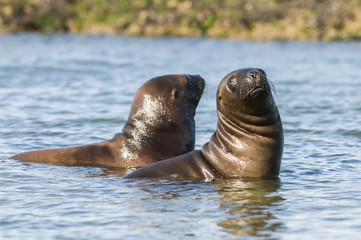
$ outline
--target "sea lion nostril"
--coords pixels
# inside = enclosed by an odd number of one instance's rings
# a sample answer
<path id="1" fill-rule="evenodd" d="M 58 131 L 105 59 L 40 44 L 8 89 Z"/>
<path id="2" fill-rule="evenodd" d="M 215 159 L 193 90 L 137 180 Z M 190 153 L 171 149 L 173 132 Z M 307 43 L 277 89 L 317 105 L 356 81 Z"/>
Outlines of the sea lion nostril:
<path id="1" fill-rule="evenodd" d="M 265 71 L 262 69 L 258 69 L 258 71 L 262 76 L 266 77 L 267 76 Z"/>
<path id="2" fill-rule="evenodd" d="M 253 85 L 254 84 L 258 86 L 265 85 L 265 84 L 267 81 L 267 77 L 265 73 L 264 74 L 261 72 L 265 72 L 264 71 L 260 69 L 258 70 L 253 71 L 249 73 L 248 74 L 248 79 L 250 83 L 251 81 Z"/>
<path id="3" fill-rule="evenodd" d="M 249 76 L 255 79 L 258 78 L 259 78 L 264 74 L 261 73 L 257 70 L 251 72 L 250 71 Z"/>

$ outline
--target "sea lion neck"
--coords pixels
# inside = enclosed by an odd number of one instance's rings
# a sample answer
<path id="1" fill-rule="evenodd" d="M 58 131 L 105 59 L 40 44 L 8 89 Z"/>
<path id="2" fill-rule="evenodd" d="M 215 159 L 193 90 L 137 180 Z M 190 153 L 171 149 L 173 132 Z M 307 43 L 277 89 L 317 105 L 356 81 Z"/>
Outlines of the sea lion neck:
<path id="1" fill-rule="evenodd" d="M 269 176 L 273 177 L 279 175 L 280 156 L 282 156 L 283 136 L 282 125 L 277 108 L 271 112 L 263 116 L 238 115 L 237 121 L 224 115 L 218 110 L 219 119 L 217 125 L 217 130 L 212 136 L 209 142 L 203 145 L 201 152 L 202 157 L 213 167 L 214 171 L 224 178 L 255 177 L 265 177 Z"/>
<path id="2" fill-rule="evenodd" d="M 218 125 L 222 125 L 224 129 L 232 135 L 237 136 L 241 133 L 250 133 L 261 136 L 268 137 L 274 133 L 274 127 L 276 122 L 280 121 L 278 112 L 277 107 L 275 110 L 269 111 L 262 115 L 253 115 L 245 113 L 239 112 L 230 116 L 226 116 L 219 110 L 217 111 L 218 119 Z"/>
<path id="3" fill-rule="evenodd" d="M 195 141 L 195 124 L 192 111 L 194 111 L 192 107 L 182 107 L 173 103 L 167 102 L 166 98 L 159 96 L 154 96 L 144 95 L 144 99 L 142 100 L 142 104 L 138 104 L 133 106 L 127 122 L 123 129 L 123 135 L 126 136 L 120 154 L 121 158 L 134 161 L 136 159 L 158 158 L 160 160 L 174 156 L 172 152 L 178 152 L 178 155 L 186 153 L 194 149 Z"/>
<path id="4" fill-rule="evenodd" d="M 160 97 L 155 98 L 149 95 L 144 95 L 144 98 L 141 104 L 133 106 L 127 122 L 124 126 L 123 130 L 123 134 L 127 137 L 122 151 L 121 152 L 121 156 L 125 159 L 135 159 L 139 158 L 140 152 L 141 153 L 145 151 L 152 146 L 148 146 L 148 142 L 154 142 L 154 138 L 155 134 L 165 123 L 165 116 L 169 115 L 169 109 L 168 109 L 165 101 Z M 139 154 L 134 155 L 134 152 L 138 152 Z"/>

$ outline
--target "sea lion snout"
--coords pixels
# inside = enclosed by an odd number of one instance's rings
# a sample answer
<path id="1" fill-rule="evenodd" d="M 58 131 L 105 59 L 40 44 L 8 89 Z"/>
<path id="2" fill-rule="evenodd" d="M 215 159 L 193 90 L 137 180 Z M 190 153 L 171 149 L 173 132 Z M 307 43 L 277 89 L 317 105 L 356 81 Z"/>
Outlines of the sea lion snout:
<path id="1" fill-rule="evenodd" d="M 188 74 L 184 75 L 188 78 L 188 84 L 191 88 L 193 85 L 194 84 L 197 88 L 197 95 L 195 100 L 198 101 L 199 101 L 204 91 L 205 85 L 205 80 L 199 75 L 189 75 Z"/>
<path id="2" fill-rule="evenodd" d="M 185 75 L 187 76 L 189 80 L 194 81 L 199 88 L 201 92 L 203 92 L 205 85 L 205 80 L 199 75 Z"/>
<path id="3" fill-rule="evenodd" d="M 261 69 L 255 69 L 250 71 L 246 74 L 245 81 L 245 86 L 242 88 L 246 97 L 246 100 L 250 100 L 255 97 L 261 95 L 265 95 L 271 92 L 271 87 L 268 80 L 265 72 Z"/>
<path id="4" fill-rule="evenodd" d="M 249 72 L 248 71 L 247 78 L 248 82 L 256 87 L 261 87 L 267 83 L 267 77 L 265 73 L 262 69 L 256 69 Z"/>

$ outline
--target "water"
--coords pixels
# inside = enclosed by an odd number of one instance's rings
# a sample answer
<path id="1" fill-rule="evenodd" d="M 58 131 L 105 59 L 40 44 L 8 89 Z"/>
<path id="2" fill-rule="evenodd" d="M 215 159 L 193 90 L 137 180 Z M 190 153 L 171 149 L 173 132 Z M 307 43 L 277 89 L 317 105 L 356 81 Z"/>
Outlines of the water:
<path id="1" fill-rule="evenodd" d="M 361 104 L 361 47 L 361 43 L 276 42 L 272 43 L 191 39 L 144 39 L 97 36 L 57 35 L 52 36 L 20 34 L 0 37 L 0 239 L 357 239 L 361 233 Z M 122 178 L 126 172 L 112 169 L 54 166 L 16 162 L 7 158 L 13 154 L 29 150 L 80 145 L 110 139 L 116 132 L 120 132 L 127 118 L 134 93 L 143 82 L 155 76 L 172 73 L 201 74 L 209 84 L 198 108 L 196 118 L 196 149 L 208 141 L 216 126 L 215 92 L 222 77 L 231 71 L 244 67 L 260 67 L 266 71 L 276 88 L 276 99 L 283 122 L 285 133 L 285 146 L 279 181 L 242 180 L 225 180 L 205 183 L 156 181 L 130 181 Z"/>

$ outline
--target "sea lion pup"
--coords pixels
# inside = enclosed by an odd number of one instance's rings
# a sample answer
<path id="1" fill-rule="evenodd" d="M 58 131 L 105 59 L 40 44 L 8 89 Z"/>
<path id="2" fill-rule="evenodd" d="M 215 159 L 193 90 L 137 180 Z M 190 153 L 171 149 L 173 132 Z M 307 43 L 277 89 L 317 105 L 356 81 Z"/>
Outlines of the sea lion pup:
<path id="1" fill-rule="evenodd" d="M 199 75 L 166 75 L 151 79 L 142 85 L 135 94 L 128 119 L 121 133 L 115 134 L 113 139 L 98 143 L 66 148 L 52 149 L 26 152 L 10 157 L 24 162 L 45 163 L 72 166 L 98 166 L 121 167 L 140 167 L 158 161 L 186 153 L 193 150 L 195 145 L 195 123 L 194 119 L 196 108 L 203 93 L 205 82 Z"/>
<path id="2" fill-rule="evenodd" d="M 175 180 L 195 179 L 208 180 L 223 178 L 236 178 L 249 177 L 253 178 L 270 177 L 278 177 L 283 150 L 283 129 L 278 110 L 272 95 L 271 87 L 265 72 L 261 69 L 248 68 L 234 71 L 223 78 L 217 90 L 217 113 L 219 118 L 216 131 L 208 143 L 204 144 L 201 150 L 195 150 L 186 154 L 158 162 L 141 168 L 125 176 L 125 178 L 161 178 Z"/>

